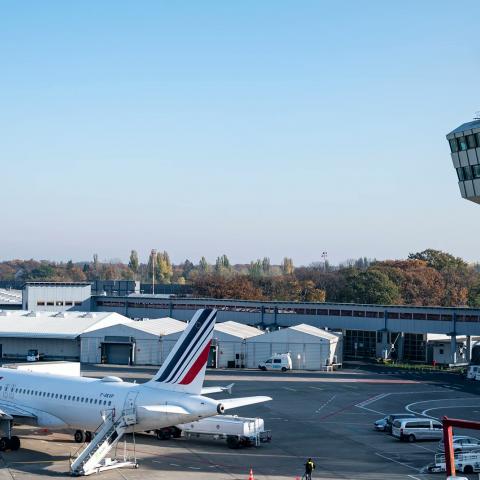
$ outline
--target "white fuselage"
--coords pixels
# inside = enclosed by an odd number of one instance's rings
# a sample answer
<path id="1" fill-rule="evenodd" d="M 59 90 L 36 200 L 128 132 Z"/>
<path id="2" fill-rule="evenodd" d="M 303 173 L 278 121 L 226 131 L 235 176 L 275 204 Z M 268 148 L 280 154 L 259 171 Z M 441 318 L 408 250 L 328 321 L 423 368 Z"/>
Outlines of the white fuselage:
<path id="1" fill-rule="evenodd" d="M 18 410 L 34 414 L 36 418 L 33 424 L 54 430 L 68 428 L 95 431 L 102 422 L 103 412 L 114 410 L 117 417 L 125 410 L 136 408 L 137 423 L 133 429 L 138 431 L 151 430 L 195 420 L 217 414 L 218 401 L 203 396 L 165 390 L 153 383 L 138 384 L 110 381 L 80 377 L 70 377 L 0 368 L 0 411 L 2 404 L 14 406 Z M 181 407 L 182 413 L 167 413 L 169 407 Z M 30 422 L 27 418 L 24 423 Z M 155 412 L 155 406 L 159 407 Z"/>

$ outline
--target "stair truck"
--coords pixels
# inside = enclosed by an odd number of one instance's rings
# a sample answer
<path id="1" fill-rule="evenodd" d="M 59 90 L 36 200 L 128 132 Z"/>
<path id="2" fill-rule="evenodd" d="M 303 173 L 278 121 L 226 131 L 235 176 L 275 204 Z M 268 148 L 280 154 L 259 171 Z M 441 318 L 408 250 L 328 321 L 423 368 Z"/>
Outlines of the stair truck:
<path id="1" fill-rule="evenodd" d="M 197 421 L 156 430 L 155 433 L 158 439 L 165 440 L 172 438 L 179 438 L 182 436 L 187 439 L 205 439 L 225 441 L 228 447 L 233 449 L 243 447 L 259 446 L 262 443 L 270 442 L 272 438 L 271 431 L 264 429 L 264 420 L 260 418 L 252 418 L 240 417 L 236 415 L 219 415 L 202 419 Z"/>

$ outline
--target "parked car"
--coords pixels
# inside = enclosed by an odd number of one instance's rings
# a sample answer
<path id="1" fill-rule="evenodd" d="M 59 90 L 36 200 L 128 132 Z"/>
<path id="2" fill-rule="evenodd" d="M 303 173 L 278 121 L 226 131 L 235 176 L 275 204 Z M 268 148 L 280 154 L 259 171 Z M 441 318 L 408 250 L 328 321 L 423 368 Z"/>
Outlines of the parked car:
<path id="1" fill-rule="evenodd" d="M 292 362 L 291 358 L 290 353 L 286 353 L 282 354 L 275 354 L 264 362 L 260 362 L 258 366 L 259 369 L 264 371 L 269 370 L 279 370 L 284 372 L 292 369 Z"/>
<path id="2" fill-rule="evenodd" d="M 35 362 L 40 361 L 44 359 L 44 354 L 39 352 L 37 349 L 30 349 L 29 351 L 28 349 L 26 360 L 29 362 Z"/>
<path id="3" fill-rule="evenodd" d="M 453 435 L 453 446 L 454 452 L 466 452 L 471 451 L 480 450 L 480 440 L 476 438 L 467 436 Z M 439 452 L 444 452 L 444 447 L 443 438 L 439 441 L 438 448 Z"/>
<path id="4" fill-rule="evenodd" d="M 470 365 L 467 370 L 466 378 L 470 380 L 476 380 L 476 377 L 477 375 L 480 371 L 480 366 L 478 365 Z"/>
<path id="5" fill-rule="evenodd" d="M 412 418 L 416 416 L 414 414 L 404 413 L 397 414 L 390 414 L 385 417 L 374 422 L 374 429 L 378 431 L 382 431 L 390 433 L 392 432 L 392 425 L 395 420 L 403 418 Z"/>
<path id="6" fill-rule="evenodd" d="M 415 417 L 414 418 L 398 419 L 393 422 L 392 431 L 393 436 L 401 440 L 405 440 L 410 442 L 414 442 L 418 440 L 440 440 L 443 436 L 443 427 L 441 422 L 429 418 Z"/>

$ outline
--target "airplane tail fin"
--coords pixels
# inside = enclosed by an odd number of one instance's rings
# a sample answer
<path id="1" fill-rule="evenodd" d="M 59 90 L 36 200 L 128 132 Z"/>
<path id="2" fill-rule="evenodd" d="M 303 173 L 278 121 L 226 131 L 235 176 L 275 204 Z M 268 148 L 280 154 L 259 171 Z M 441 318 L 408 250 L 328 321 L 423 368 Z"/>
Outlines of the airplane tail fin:
<path id="1" fill-rule="evenodd" d="M 214 329 L 217 311 L 213 309 L 202 309 L 197 311 L 156 375 L 146 384 L 151 387 L 156 387 L 168 390 L 197 394 L 201 393 L 204 380 L 206 367 L 210 350 L 210 345 Z"/>

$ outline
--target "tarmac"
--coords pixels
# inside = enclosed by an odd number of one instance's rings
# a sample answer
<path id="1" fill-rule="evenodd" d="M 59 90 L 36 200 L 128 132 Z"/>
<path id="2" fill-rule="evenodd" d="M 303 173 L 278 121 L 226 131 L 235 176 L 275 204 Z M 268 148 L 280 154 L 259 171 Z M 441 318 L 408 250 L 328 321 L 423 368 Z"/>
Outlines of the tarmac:
<path id="1" fill-rule="evenodd" d="M 247 479 L 251 467 L 256 480 L 291 479 L 302 477 L 305 460 L 312 456 L 317 466 L 312 479 L 384 480 L 425 480 L 445 478 L 443 474 L 427 474 L 425 468 L 433 459 L 438 442 L 403 443 L 387 434 L 373 431 L 373 422 L 389 413 L 411 412 L 440 418 L 444 415 L 475 420 L 480 419 L 480 382 L 470 382 L 455 374 L 439 373 L 411 373 L 365 364 L 353 364 L 343 370 L 332 372 L 263 372 L 252 370 L 210 370 L 205 385 L 224 385 L 235 383 L 232 396 L 269 395 L 274 401 L 241 408 L 234 412 L 242 416 L 262 417 L 273 438 L 272 443 L 245 449 L 231 450 L 223 442 L 180 439 L 161 441 L 149 434 L 137 433 L 117 448 L 117 457 L 125 454 L 138 460 L 139 469 L 119 469 L 99 474 L 101 478 L 119 480 L 186 480 Z M 1 452 L 0 457 L 0 480 L 11 479 L 69 478 L 69 457 L 80 448 L 69 433 L 53 433 L 27 428 L 18 428 L 15 433 L 21 437 L 22 449 L 16 452 Z M 89 376 L 117 375 L 129 381 L 143 382 L 155 372 L 156 368 L 102 366 L 85 366 L 81 374 Z M 469 431 L 468 435 L 480 437 L 480 432 Z M 224 393 L 211 396 L 224 399 L 228 394 Z M 477 473 L 468 478 L 478 478 Z"/>

